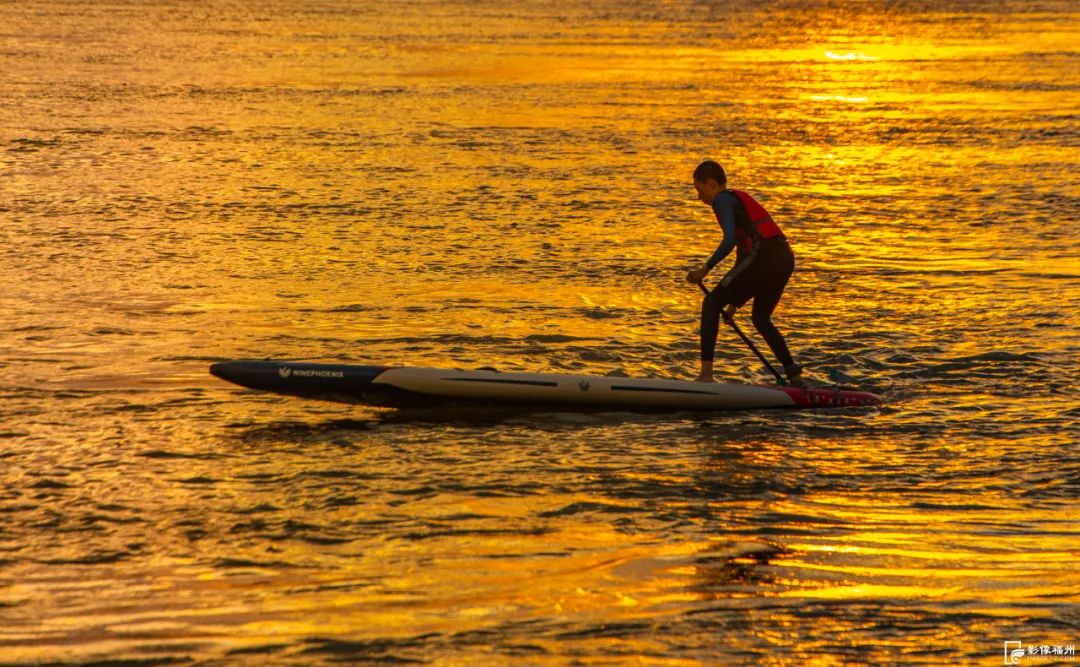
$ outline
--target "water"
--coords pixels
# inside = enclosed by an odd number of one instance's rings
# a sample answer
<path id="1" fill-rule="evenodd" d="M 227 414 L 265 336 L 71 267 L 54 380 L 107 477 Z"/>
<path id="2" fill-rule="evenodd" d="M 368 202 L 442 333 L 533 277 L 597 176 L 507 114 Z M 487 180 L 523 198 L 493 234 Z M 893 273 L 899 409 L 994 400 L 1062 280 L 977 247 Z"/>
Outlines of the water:
<path id="1" fill-rule="evenodd" d="M 1001 664 L 1005 640 L 1052 648 L 1080 645 L 1078 415 L 1080 190 L 1077 185 L 1080 15 L 1074 2 L 749 2 L 738 5 L 632 2 L 47 2 L 0 4 L 0 279 L 0 664 L 285 665 L 422 663 L 444 665 Z M 797 356 L 818 376 L 836 368 L 888 400 L 879 410 L 691 415 L 425 414 L 382 412 L 240 392 L 207 375 L 212 360 L 278 358 L 693 377 L 699 295 L 680 278 L 716 246 L 716 226 L 688 183 L 694 165 L 712 156 L 770 208 L 793 242 L 799 267 L 776 318 Z M 727 380 L 769 379 L 736 338 L 722 331 L 717 366 Z"/>

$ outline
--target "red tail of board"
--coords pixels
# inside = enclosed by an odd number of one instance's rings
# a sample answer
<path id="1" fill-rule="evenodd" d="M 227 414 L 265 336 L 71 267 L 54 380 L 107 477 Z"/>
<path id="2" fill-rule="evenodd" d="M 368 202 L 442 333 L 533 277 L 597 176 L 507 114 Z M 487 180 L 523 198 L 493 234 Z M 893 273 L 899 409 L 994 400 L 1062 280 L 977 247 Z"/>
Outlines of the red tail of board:
<path id="1" fill-rule="evenodd" d="M 780 390 L 788 394 L 796 403 L 800 407 L 860 407 L 878 405 L 882 403 L 882 399 L 873 393 L 840 389 L 818 388 L 805 389 L 790 387 L 779 387 Z"/>

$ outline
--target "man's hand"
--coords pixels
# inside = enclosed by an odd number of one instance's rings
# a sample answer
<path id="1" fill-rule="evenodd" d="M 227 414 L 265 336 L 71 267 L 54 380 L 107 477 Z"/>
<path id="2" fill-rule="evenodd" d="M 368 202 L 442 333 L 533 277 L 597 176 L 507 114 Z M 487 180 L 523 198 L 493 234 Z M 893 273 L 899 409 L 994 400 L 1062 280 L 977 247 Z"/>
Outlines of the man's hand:
<path id="1" fill-rule="evenodd" d="M 709 271 L 708 267 L 703 265 L 696 269 L 694 269 L 688 272 L 686 278 L 688 282 L 694 284 L 701 283 Z"/>

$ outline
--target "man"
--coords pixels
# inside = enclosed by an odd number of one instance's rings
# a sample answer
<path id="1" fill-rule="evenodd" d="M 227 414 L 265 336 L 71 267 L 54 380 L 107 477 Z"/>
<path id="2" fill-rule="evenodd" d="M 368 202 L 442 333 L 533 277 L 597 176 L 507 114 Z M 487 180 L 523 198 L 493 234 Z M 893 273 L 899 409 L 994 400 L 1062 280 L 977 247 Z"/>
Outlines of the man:
<path id="1" fill-rule="evenodd" d="M 736 264 L 703 300 L 700 335 L 701 343 L 701 372 L 696 381 L 712 382 L 715 347 L 721 313 L 726 308 L 726 317 L 732 316 L 737 308 L 753 298 L 752 322 L 783 366 L 791 386 L 804 386 L 801 367 L 794 362 L 783 336 L 771 321 L 772 314 L 794 269 L 794 255 L 782 231 L 761 205 L 745 192 L 728 189 L 726 175 L 721 165 L 709 159 L 699 165 L 693 174 L 694 186 L 701 201 L 711 206 L 723 231 L 723 239 L 714 253 L 702 266 L 687 273 L 687 281 L 700 284 L 708 272 L 736 248 Z"/>

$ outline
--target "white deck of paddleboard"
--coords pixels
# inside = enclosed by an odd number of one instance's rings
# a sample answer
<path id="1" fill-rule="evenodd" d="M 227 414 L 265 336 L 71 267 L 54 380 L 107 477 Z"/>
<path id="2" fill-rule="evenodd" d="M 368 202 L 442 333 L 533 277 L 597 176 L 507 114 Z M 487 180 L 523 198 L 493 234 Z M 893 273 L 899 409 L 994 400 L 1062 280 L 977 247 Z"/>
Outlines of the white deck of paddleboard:
<path id="1" fill-rule="evenodd" d="M 383 384 L 428 395 L 465 399 L 573 404 L 583 406 L 620 406 L 650 408 L 698 409 L 702 408 L 725 409 L 792 407 L 797 404 L 785 391 L 772 387 L 731 383 L 706 383 L 690 381 L 599 376 L 477 370 L 469 371 L 412 367 L 388 369 L 373 380 L 373 384 Z"/>

